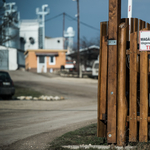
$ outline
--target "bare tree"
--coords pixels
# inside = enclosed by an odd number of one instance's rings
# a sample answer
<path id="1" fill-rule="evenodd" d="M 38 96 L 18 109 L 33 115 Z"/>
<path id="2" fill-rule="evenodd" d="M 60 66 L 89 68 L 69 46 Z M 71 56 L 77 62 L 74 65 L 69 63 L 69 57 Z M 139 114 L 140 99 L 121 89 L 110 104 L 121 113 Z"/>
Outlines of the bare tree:
<path id="1" fill-rule="evenodd" d="M 85 48 L 89 47 L 93 45 L 99 46 L 100 40 L 100 39 L 98 36 L 97 38 L 93 38 L 89 40 L 84 36 L 83 36 L 80 41 L 81 41 L 80 44 L 80 48 Z"/>

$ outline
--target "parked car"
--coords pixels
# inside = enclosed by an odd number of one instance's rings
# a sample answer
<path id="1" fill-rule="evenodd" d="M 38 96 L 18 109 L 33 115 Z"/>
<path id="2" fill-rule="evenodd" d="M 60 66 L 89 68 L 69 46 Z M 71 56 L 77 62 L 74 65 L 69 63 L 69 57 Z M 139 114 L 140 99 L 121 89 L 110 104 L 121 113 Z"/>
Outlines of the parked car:
<path id="1" fill-rule="evenodd" d="M 71 71 L 75 70 L 75 63 L 74 65 L 73 61 L 69 60 L 71 61 L 66 61 L 65 68 L 65 69 L 69 69 L 67 70 Z"/>
<path id="2" fill-rule="evenodd" d="M 96 78 L 98 78 L 99 68 L 99 60 L 95 60 L 97 61 L 94 61 L 92 68 L 92 76 Z"/>
<path id="3" fill-rule="evenodd" d="M 0 97 L 2 97 L 4 99 L 8 99 L 8 100 L 12 98 L 12 97 L 15 93 L 15 88 L 12 80 L 9 74 L 7 73 L 9 72 L 1 71 L 0 72 Z"/>

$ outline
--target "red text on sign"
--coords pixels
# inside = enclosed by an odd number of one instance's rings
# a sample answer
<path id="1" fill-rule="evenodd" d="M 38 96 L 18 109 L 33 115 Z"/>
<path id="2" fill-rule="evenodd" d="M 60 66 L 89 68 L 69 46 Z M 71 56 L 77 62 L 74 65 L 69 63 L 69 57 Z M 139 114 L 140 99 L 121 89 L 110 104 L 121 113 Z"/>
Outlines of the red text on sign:
<path id="1" fill-rule="evenodd" d="M 148 45 L 146 45 L 147 50 L 150 50 L 150 46 Z"/>
<path id="2" fill-rule="evenodd" d="M 131 9 L 131 6 L 129 6 L 129 13 Z"/>

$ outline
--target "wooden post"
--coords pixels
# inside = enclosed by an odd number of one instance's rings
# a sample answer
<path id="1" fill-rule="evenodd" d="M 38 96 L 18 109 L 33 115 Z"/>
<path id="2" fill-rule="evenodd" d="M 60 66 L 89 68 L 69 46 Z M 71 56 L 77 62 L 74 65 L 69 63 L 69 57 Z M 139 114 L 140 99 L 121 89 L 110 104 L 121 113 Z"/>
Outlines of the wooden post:
<path id="1" fill-rule="evenodd" d="M 100 60 L 101 64 L 100 63 L 101 67 L 101 74 L 100 81 L 101 79 L 100 90 L 100 120 L 105 120 L 106 122 L 106 107 L 107 91 L 107 36 L 103 36 L 102 39 L 102 43 L 103 47 L 102 45 L 101 62 Z"/>
<path id="2" fill-rule="evenodd" d="M 141 52 L 140 53 L 140 118 L 139 135 L 139 142 L 147 142 L 148 140 L 148 55 L 147 51 L 143 51 Z M 145 26 L 143 26 L 143 30 L 145 31 L 149 29 L 147 28 L 148 29 L 144 29 Z M 145 24 L 145 22 L 142 23 Z"/>
<path id="3" fill-rule="evenodd" d="M 127 108 L 126 91 L 126 33 L 127 25 L 124 23 L 122 23 L 119 27 L 118 45 L 118 99 L 117 97 L 118 102 L 117 121 L 117 145 L 119 146 L 123 146 L 125 145 L 126 137 L 125 135 L 126 131 L 126 126 L 127 112 Z"/>
<path id="4" fill-rule="evenodd" d="M 116 143 L 116 113 L 117 95 L 117 44 L 115 45 L 109 45 L 108 48 L 108 98 L 107 121 L 107 142 L 110 143 Z M 121 9 L 121 0 L 109 0 L 109 16 L 108 35 L 108 40 L 114 40 L 118 41 L 118 27 L 120 23 Z"/>
<path id="5" fill-rule="evenodd" d="M 138 31 L 138 19 L 136 18 L 134 18 L 134 27 L 133 31 L 136 32 Z"/>
<path id="6" fill-rule="evenodd" d="M 101 116 L 100 118 L 102 112 L 104 112 L 105 114 L 106 108 L 106 96 L 103 92 L 102 94 L 102 89 L 101 87 L 102 83 L 101 79 L 104 78 L 100 76 L 104 73 L 106 73 L 103 69 L 104 67 L 107 71 L 107 44 L 102 37 L 107 35 L 107 22 L 102 22 L 100 26 L 100 45 L 99 62 L 99 68 L 98 85 L 98 107 L 97 124 L 97 136 L 100 137 L 106 137 L 106 126 L 102 120 L 100 120 Z M 103 83 L 105 82 L 106 84 L 107 80 L 106 79 Z M 105 107 L 103 109 L 102 106 L 104 106 L 105 103 Z M 102 96 L 104 101 L 101 100 Z M 103 58 L 104 56 L 106 59 L 106 60 Z M 104 110 L 101 110 L 102 109 Z"/>
<path id="7" fill-rule="evenodd" d="M 142 21 L 142 29 L 144 29 L 146 24 L 146 22 L 144 21 Z"/>
<path id="8" fill-rule="evenodd" d="M 130 84 L 129 101 L 130 101 L 129 108 L 129 126 L 130 124 L 129 129 L 129 141 L 132 142 L 136 142 L 137 140 L 137 32 L 135 32 L 130 34 Z"/>
<path id="9" fill-rule="evenodd" d="M 133 33 L 134 27 L 134 23 L 133 25 L 134 20 L 135 19 L 131 18 L 131 26 L 130 24 L 131 28 L 130 26 L 131 30 L 130 33 Z"/>
<path id="10" fill-rule="evenodd" d="M 139 142 L 147 142 L 148 140 L 148 58 L 147 51 L 145 52 L 141 52 L 140 55 L 140 121 L 139 138 Z"/>
<path id="11" fill-rule="evenodd" d="M 125 20 L 127 27 L 127 31 L 129 31 L 129 18 L 126 18 Z M 126 38 L 128 42 L 129 40 L 129 32 L 126 32 Z"/>

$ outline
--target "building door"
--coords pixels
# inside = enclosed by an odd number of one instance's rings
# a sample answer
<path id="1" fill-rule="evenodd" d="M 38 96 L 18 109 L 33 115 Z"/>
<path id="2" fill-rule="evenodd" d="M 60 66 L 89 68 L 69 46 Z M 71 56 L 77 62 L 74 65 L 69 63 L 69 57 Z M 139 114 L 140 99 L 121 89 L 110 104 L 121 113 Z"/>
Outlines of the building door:
<path id="1" fill-rule="evenodd" d="M 43 73 L 41 72 L 46 73 L 47 71 L 46 58 L 45 56 L 38 56 L 37 59 L 37 64 L 38 62 L 37 67 L 37 72 L 39 73 Z"/>
<path id="2" fill-rule="evenodd" d="M 0 50 L 0 70 L 8 70 L 9 69 L 8 64 L 8 50 Z"/>

